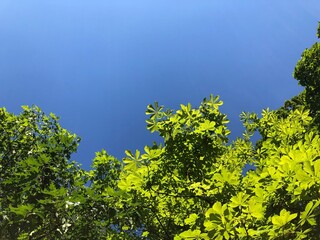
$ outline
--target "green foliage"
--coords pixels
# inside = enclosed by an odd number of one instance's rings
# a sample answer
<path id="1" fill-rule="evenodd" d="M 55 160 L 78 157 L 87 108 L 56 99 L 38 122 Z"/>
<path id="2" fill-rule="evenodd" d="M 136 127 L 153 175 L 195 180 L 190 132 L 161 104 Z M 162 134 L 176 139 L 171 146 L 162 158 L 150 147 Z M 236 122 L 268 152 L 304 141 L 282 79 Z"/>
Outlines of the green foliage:
<path id="1" fill-rule="evenodd" d="M 73 163 L 67 163 L 70 157 L 72 152 L 76 151 L 80 139 L 59 126 L 58 122 L 58 118 L 53 115 L 45 116 L 38 107 L 31 107 L 23 106 L 23 112 L 16 116 L 7 112 L 4 108 L 0 109 L 0 198 L 1 214 L 0 233 L 1 239 L 14 239 L 21 238 L 27 233 L 28 237 L 39 238 L 46 235 L 49 239 L 59 236 L 58 230 L 63 226 L 62 218 L 57 219 L 56 216 L 65 214 L 61 209 L 66 194 L 73 190 L 77 175 L 78 167 Z"/>
<path id="2" fill-rule="evenodd" d="M 105 150 L 97 152 L 90 171 L 85 171 L 69 160 L 72 152 L 76 151 L 79 138 L 60 127 L 54 115 L 46 116 L 36 107 L 25 107 L 23 112 L 16 116 L 1 108 L 1 200 L 1 239 L 203 239 L 315 239 L 319 237 L 318 225 L 320 224 L 320 140 L 319 133 L 312 127 L 313 119 L 303 106 L 286 109 L 286 114 L 282 115 L 277 111 L 263 110 L 261 119 L 255 114 L 242 113 L 241 118 L 246 129 L 243 139 L 239 138 L 229 145 L 227 137 L 230 131 L 225 127 L 229 120 L 218 110 L 222 103 L 218 97 L 211 96 L 202 102 L 198 108 L 193 108 L 190 104 L 181 106 L 177 111 L 165 110 L 157 104 L 148 106 L 147 113 L 150 117 L 147 121 L 150 131 L 159 133 L 164 139 L 164 145 L 145 146 L 144 151 L 126 151 L 126 157 L 121 161 L 107 154 Z M 250 138 L 257 130 L 262 137 L 258 145 L 253 145 Z M 257 168 L 243 176 L 242 171 L 248 162 Z"/>
<path id="3" fill-rule="evenodd" d="M 295 68 L 294 76 L 299 82 L 299 84 L 306 87 L 306 101 L 310 109 L 311 115 L 315 118 L 315 122 L 320 129 L 320 43 L 316 42 L 310 49 L 306 49 L 303 53 Z M 319 22 L 318 32 L 318 36 L 320 39 L 320 24 Z"/>
<path id="4" fill-rule="evenodd" d="M 301 93 L 289 100 L 285 101 L 284 105 L 281 107 L 276 111 L 279 116 L 283 118 L 286 118 L 291 111 L 303 108 L 307 107 L 306 106 L 306 92 L 304 89 Z"/>
<path id="5" fill-rule="evenodd" d="M 276 112 L 264 111 L 261 119 L 252 123 L 265 137 L 260 147 L 246 156 L 258 168 L 244 176 L 239 177 L 233 192 L 227 197 L 216 199 L 215 203 L 206 212 L 203 224 L 205 228 L 201 233 L 207 233 L 208 238 L 219 239 L 248 239 L 252 238 L 269 239 L 287 238 L 292 239 L 315 239 L 319 237 L 318 227 L 319 221 L 319 178 L 318 168 L 320 164 L 320 142 L 319 135 L 311 130 L 307 132 L 308 127 L 311 122 L 312 118 L 308 116 L 308 111 L 295 110 L 290 113 L 287 118 L 283 119 L 278 116 Z M 225 169 L 232 164 L 232 158 L 225 160 L 226 164 L 218 168 Z M 222 178 L 218 175 L 215 179 L 227 181 L 231 178 L 229 174 Z M 210 190 L 220 185 L 216 183 L 210 183 Z M 243 150 L 234 145 L 232 151 Z M 231 155 L 225 153 L 224 158 Z M 201 214 L 197 216 L 201 219 Z"/>

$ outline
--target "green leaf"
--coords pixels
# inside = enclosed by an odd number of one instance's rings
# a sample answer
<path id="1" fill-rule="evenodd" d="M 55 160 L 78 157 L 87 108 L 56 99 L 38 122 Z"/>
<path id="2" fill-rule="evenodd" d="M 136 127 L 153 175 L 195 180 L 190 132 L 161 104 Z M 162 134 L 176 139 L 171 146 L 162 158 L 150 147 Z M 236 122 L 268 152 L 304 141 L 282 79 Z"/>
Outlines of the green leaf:
<path id="1" fill-rule="evenodd" d="M 34 207 L 34 206 L 30 204 L 25 204 L 27 205 L 19 205 L 18 207 L 14 207 L 10 205 L 10 211 L 11 211 L 16 214 L 21 216 L 26 217 L 26 215 L 30 212 L 31 212 Z"/>
<path id="2" fill-rule="evenodd" d="M 290 212 L 284 209 L 282 209 L 280 213 L 280 215 L 276 215 L 272 217 L 272 221 L 273 225 L 279 228 L 283 227 L 288 223 L 297 217 L 297 215 L 296 213 L 292 214 L 290 214 Z"/>
<path id="3" fill-rule="evenodd" d="M 301 219 L 299 223 L 302 225 L 307 221 L 311 226 L 313 226 L 317 225 L 315 218 L 315 214 L 313 214 L 314 210 L 319 206 L 319 201 L 315 201 L 317 202 L 310 202 L 306 205 L 305 209 L 300 215 L 300 219 Z"/>
<path id="4" fill-rule="evenodd" d="M 231 199 L 230 198 L 231 202 L 229 205 L 233 208 L 246 206 L 247 205 L 246 202 L 249 197 L 250 196 L 242 192 L 239 192 L 235 197 L 234 195 Z"/>
<path id="5" fill-rule="evenodd" d="M 259 220 L 263 219 L 264 217 L 264 209 L 262 205 L 262 203 L 257 202 L 253 199 L 254 198 L 250 199 L 248 206 L 248 211 L 250 215 Z"/>
<path id="6" fill-rule="evenodd" d="M 195 224 L 197 219 L 198 219 L 198 215 L 194 213 L 192 214 L 188 217 L 188 218 L 184 220 L 185 224 L 190 225 L 191 225 L 191 226 Z"/>
<path id="7" fill-rule="evenodd" d="M 227 205 L 222 205 L 221 202 L 216 202 L 213 206 L 212 208 L 213 212 L 222 216 L 223 214 L 224 216 L 224 212 L 227 207 L 225 206 Z"/>
<path id="8" fill-rule="evenodd" d="M 186 231 L 181 233 L 179 236 L 180 237 L 183 239 L 199 239 L 201 236 L 201 231 L 199 230 L 188 230 Z"/>
<path id="9" fill-rule="evenodd" d="M 216 123 L 212 121 L 210 121 L 206 119 L 203 123 L 200 123 L 200 124 L 196 131 L 194 132 L 201 133 L 209 131 L 214 131 L 215 129 L 215 127 Z"/>
<path id="10" fill-rule="evenodd" d="M 163 109 L 163 106 L 159 106 L 158 102 L 155 102 L 154 105 L 150 104 L 147 106 L 146 115 L 151 115 L 150 118 L 151 119 L 155 119 L 160 117 L 161 118 L 162 116 L 160 114 Z"/>

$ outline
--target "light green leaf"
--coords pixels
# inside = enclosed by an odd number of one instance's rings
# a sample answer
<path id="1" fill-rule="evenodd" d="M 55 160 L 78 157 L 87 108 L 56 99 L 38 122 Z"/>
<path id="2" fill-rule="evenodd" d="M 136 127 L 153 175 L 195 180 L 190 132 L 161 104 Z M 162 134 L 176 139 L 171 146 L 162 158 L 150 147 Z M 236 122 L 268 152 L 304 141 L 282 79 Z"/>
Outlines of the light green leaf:
<path id="1" fill-rule="evenodd" d="M 249 197 L 250 196 L 242 192 L 239 192 L 235 197 L 234 195 L 231 199 L 230 198 L 231 202 L 229 205 L 233 208 L 245 206 L 247 205 L 246 202 Z"/>
<path id="2" fill-rule="evenodd" d="M 283 227 L 288 223 L 297 217 L 297 215 L 296 213 L 292 214 L 290 214 L 290 212 L 284 209 L 282 211 L 281 209 L 280 215 L 276 215 L 272 217 L 272 221 L 273 225 L 279 228 Z"/>
<path id="3" fill-rule="evenodd" d="M 188 218 L 184 220 L 185 224 L 190 225 L 191 225 L 191 226 L 195 224 L 197 219 L 198 219 L 198 215 L 194 213 L 192 214 L 188 217 Z"/>

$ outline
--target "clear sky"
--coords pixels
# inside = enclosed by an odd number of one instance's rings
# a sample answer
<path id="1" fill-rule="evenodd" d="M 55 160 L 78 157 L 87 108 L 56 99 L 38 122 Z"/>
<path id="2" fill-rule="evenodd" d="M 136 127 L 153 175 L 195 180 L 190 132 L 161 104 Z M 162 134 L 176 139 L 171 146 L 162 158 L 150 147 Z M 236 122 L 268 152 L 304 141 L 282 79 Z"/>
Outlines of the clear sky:
<path id="1" fill-rule="evenodd" d="M 293 69 L 303 50 L 315 43 L 317 23 L 320 19 L 320 0 L 246 0 L 242 1 L 206 0 L 163 0 L 159 1 L 143 0 L 32 0 L 26 1 L 0 0 L 0 107 L 5 106 L 9 112 L 19 113 L 22 105 L 36 104 L 47 113 L 52 112 L 61 117 L 61 125 L 83 138 L 77 153 L 72 158 L 82 164 L 88 170 L 95 153 L 103 148 L 109 153 L 119 158 L 124 157 L 124 150 L 143 149 L 144 145 L 150 144 L 157 138 L 146 130 L 145 111 L 147 105 L 156 101 L 170 108 L 177 109 L 180 103 L 190 103 L 197 107 L 203 99 L 211 94 L 220 95 L 224 103 L 222 110 L 230 118 L 231 139 L 241 135 L 242 129 L 238 115 L 243 111 L 254 111 L 260 113 L 263 108 L 277 109 L 286 100 L 299 93 L 301 89 L 292 77 Z"/>

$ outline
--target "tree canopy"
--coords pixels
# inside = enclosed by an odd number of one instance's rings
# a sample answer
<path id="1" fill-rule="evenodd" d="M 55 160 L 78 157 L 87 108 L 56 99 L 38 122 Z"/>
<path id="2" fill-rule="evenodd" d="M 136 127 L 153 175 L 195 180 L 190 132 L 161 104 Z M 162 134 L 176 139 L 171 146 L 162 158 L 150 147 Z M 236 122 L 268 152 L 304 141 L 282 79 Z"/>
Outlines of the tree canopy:
<path id="1" fill-rule="evenodd" d="M 147 106 L 147 130 L 158 134 L 164 139 L 162 144 L 155 143 L 145 146 L 143 151 L 125 151 L 126 157 L 119 161 L 104 150 L 96 153 L 91 170 L 85 171 L 75 162 L 70 161 L 71 154 L 77 150 L 80 138 L 60 126 L 58 117 L 53 114 L 46 115 L 36 106 L 31 107 L 23 106 L 23 111 L 17 115 L 11 114 L 3 107 L 0 111 L 0 239 L 208 239 L 320 239 L 320 141 L 318 124 L 319 110 L 319 42 L 304 52 L 295 69 L 294 75 L 306 89 L 299 95 L 289 100 L 278 110 L 263 109 L 260 117 L 255 113 L 243 112 L 240 117 L 245 128 L 244 135 L 229 143 L 228 117 L 219 110 L 223 102 L 216 96 L 211 95 L 203 100 L 198 107 L 182 104 L 178 110 L 166 109 L 156 102 Z M 261 138 L 256 144 L 251 139 L 254 134 L 260 134 Z M 255 168 L 244 172 L 248 163 Z"/>
<path id="2" fill-rule="evenodd" d="M 301 58 L 298 62 L 295 68 L 294 77 L 298 80 L 300 85 L 304 86 L 306 90 L 306 101 L 310 110 L 311 115 L 312 115 L 319 126 L 320 126 L 320 43 L 316 42 L 310 49 L 306 49 L 303 53 Z M 317 35 L 320 39 L 320 21 L 319 23 Z"/>

